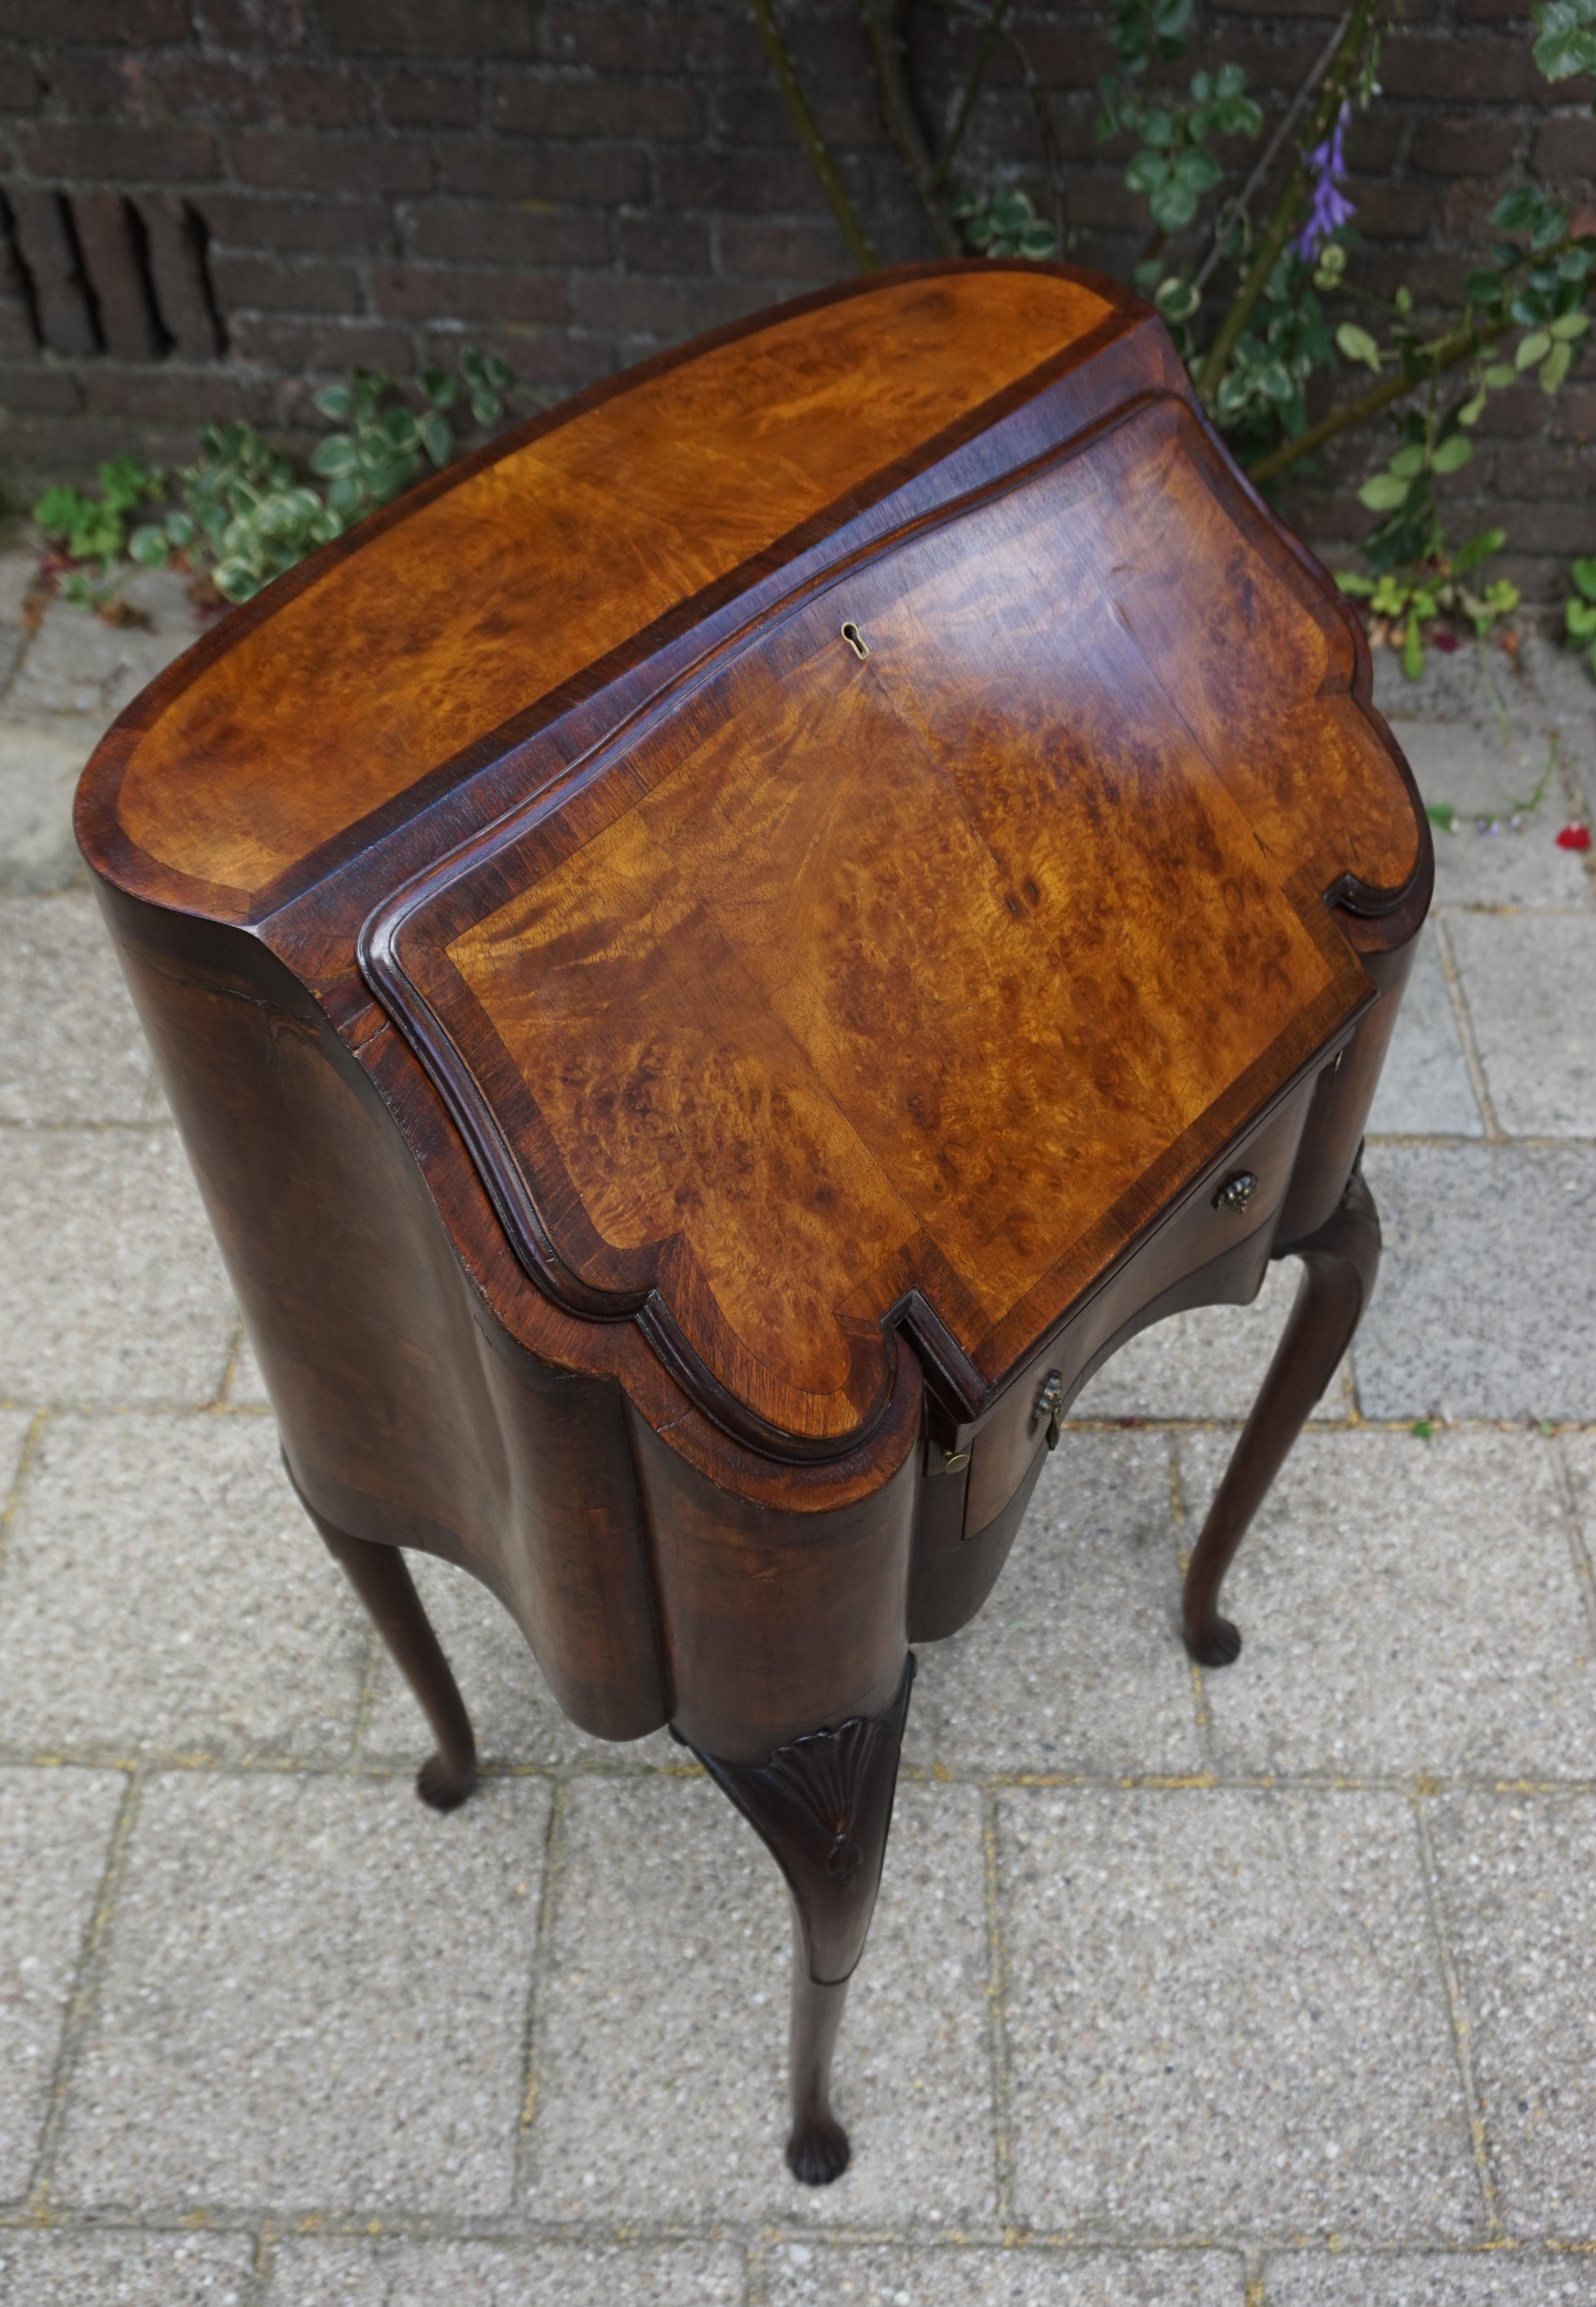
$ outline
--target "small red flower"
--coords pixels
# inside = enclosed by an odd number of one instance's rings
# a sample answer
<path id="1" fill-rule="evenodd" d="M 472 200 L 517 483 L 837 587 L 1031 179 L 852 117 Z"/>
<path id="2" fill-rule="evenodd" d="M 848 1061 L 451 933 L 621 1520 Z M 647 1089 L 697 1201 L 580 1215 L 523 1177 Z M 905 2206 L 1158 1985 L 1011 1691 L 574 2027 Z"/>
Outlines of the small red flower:
<path id="1" fill-rule="evenodd" d="M 1583 824 L 1570 824 L 1564 827 L 1556 836 L 1557 846 L 1567 850 L 1583 852 L 1590 850 L 1592 836 L 1589 826 Z"/>
<path id="2" fill-rule="evenodd" d="M 1455 651 L 1459 646 L 1458 638 L 1454 633 L 1446 630 L 1434 631 L 1430 638 L 1433 646 L 1444 654 L 1450 654 Z"/>

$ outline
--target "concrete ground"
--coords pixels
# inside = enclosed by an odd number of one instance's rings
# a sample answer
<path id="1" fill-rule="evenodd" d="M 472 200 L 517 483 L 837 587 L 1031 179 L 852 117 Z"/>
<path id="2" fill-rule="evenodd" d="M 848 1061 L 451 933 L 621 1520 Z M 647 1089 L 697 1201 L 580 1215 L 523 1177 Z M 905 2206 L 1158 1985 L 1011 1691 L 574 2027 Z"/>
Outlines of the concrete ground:
<path id="1" fill-rule="evenodd" d="M 977 1625 L 922 1655 L 884 1893 L 843 2037 L 839 2095 L 855 2162 L 833 2190 L 801 2191 L 782 2165 L 786 1917 L 777 1871 L 719 1795 L 662 1738 L 607 1749 L 564 1725 L 497 1606 L 453 1571 L 421 1569 L 491 1762 L 481 1796 L 447 1819 L 414 1799 L 421 1720 L 283 1482 L 270 1420 L 198 1201 L 64 831 L 70 784 L 97 730 L 191 632 L 174 587 L 139 579 L 156 630 L 113 630 L 54 607 L 30 640 L 21 622 L 26 562 L 0 560 L 0 2303 L 97 2307 L 474 2307 L 1164 2303 L 1164 2307 L 1532 2307 L 1596 2297 L 1596 907 L 1585 861 L 1553 838 L 1596 794 L 1596 688 L 1550 648 L 1493 656 L 1495 696 L 1469 652 L 1381 690 L 1429 796 L 1467 815 L 1439 847 L 1438 899 L 1377 1111 L 1367 1169 L 1386 1217 L 1386 1264 L 1365 1330 L 1242 1553 L 1230 1588 L 1247 1649 L 1229 1673 L 1193 1672 L 1176 1641 L 1178 1569 L 1283 1317 L 1289 1274 L 1252 1310 L 1205 1313 L 1150 1333 L 1096 1380 L 1047 1471 L 1005 1580 Z M 1532 796 L 1555 738 L 1551 779 L 1520 829 L 1475 830 Z"/>

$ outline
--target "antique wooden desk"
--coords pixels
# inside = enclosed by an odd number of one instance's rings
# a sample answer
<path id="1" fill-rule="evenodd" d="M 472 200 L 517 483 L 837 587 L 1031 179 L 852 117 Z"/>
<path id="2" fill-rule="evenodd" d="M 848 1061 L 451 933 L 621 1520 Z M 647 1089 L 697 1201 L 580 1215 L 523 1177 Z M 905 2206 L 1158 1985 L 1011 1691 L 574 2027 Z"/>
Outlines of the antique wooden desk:
<path id="1" fill-rule="evenodd" d="M 125 712 L 84 774 L 77 828 L 248 1321 L 299 1496 L 382 1627 L 436 1731 L 419 1791 L 448 1808 L 474 1781 L 472 1732 L 399 1549 L 431 1550 L 483 1578 L 515 1617 L 559 1702 L 587 1731 L 623 1741 L 669 1722 L 772 1849 L 795 1905 L 792 2168 L 822 2183 L 848 2159 L 828 2102 L 831 2046 L 878 1887 L 916 1642 L 954 1633 L 992 1588 L 1074 1393 L 1127 1336 L 1177 1308 L 1253 1297 L 1274 1255 L 1304 1259 L 1297 1307 L 1188 1569 L 1185 1639 L 1212 1666 L 1240 1647 L 1215 1599 L 1230 1557 L 1358 1320 L 1379 1243 L 1357 1150 L 1431 880 L 1424 812 L 1370 698 L 1363 640 L 1325 574 L 1259 505 L 1204 423 L 1163 326 L 1125 290 L 1068 268 L 978 262 L 881 275 L 728 329 L 585 394 L 417 490 L 228 618 Z"/>

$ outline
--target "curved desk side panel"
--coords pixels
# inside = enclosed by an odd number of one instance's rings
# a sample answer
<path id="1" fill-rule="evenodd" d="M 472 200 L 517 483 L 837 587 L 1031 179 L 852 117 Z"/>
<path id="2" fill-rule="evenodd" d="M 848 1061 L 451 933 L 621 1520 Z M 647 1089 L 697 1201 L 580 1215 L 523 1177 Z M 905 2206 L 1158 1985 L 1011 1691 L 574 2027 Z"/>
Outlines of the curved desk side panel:
<path id="1" fill-rule="evenodd" d="M 461 1270 L 428 1188 L 374 1089 L 317 1007 L 287 971 L 246 934 L 150 908 L 100 883 L 101 902 L 256 1351 L 295 1480 L 313 1511 L 348 1536 L 427 1550 L 469 1570 L 494 1591 L 517 1619 L 558 1701 L 584 1730 L 606 1738 L 633 1738 L 661 1726 L 671 1712 L 619 1387 L 614 1378 L 554 1367 L 504 1336 Z"/>

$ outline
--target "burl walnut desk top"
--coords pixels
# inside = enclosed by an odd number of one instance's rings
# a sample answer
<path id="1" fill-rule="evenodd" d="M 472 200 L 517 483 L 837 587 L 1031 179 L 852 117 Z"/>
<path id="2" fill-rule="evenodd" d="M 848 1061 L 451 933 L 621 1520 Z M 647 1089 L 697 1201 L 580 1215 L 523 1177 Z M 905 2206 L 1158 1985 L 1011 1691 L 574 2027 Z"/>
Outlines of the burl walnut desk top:
<path id="1" fill-rule="evenodd" d="M 1121 287 L 1064 267 L 978 262 L 881 275 L 722 331 L 581 396 L 422 486 L 235 613 L 128 708 L 84 773 L 77 826 L 250 1325 L 298 1493 L 391 1642 L 439 1737 L 420 1790 L 445 1808 L 471 1788 L 470 1724 L 403 1567 L 406 1546 L 463 1564 L 500 1594 L 574 1720 L 613 1739 L 671 1724 L 771 1847 L 795 1902 L 792 2167 L 823 2182 L 849 2154 L 828 2102 L 831 2047 L 879 1882 L 913 1661 L 908 1644 L 955 1632 L 991 1591 L 1074 1393 L 1126 1336 L 1178 1307 L 1254 1296 L 1272 1255 L 1303 1258 L 1298 1306 L 1191 1562 L 1183 1608 L 1193 1654 L 1223 1665 L 1240 1646 L 1216 1600 L 1234 1547 L 1354 1328 L 1378 1255 L 1358 1144 L 1429 892 L 1429 832 L 1403 760 L 1373 708 L 1361 634 L 1323 572 L 1258 502 L 1206 425 L 1162 325 Z"/>

